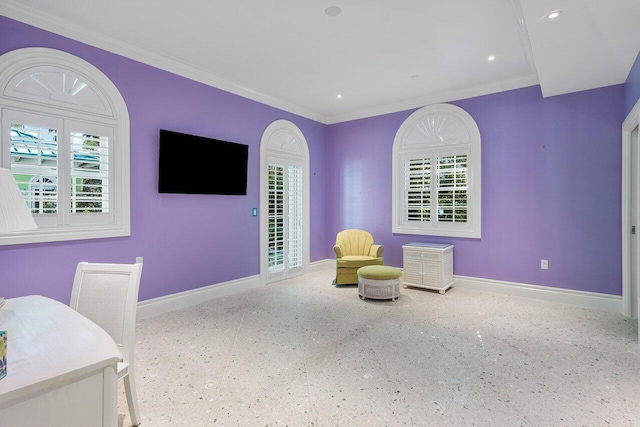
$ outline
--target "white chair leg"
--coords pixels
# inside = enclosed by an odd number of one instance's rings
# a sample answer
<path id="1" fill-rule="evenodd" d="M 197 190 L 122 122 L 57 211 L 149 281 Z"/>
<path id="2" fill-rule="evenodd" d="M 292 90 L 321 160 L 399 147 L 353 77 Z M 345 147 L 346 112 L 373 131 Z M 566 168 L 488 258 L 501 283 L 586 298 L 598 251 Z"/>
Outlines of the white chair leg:
<path id="1" fill-rule="evenodd" d="M 128 374 L 123 378 L 128 406 L 132 423 L 135 426 L 139 425 L 142 421 L 140 415 L 138 404 L 137 396 L 134 379 L 133 372 L 130 370 Z"/>

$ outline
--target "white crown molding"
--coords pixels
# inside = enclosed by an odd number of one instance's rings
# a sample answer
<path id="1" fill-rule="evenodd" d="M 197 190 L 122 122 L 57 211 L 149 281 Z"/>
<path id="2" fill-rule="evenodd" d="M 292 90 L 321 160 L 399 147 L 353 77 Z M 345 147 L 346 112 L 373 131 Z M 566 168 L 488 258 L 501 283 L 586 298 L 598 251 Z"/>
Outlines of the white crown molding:
<path id="1" fill-rule="evenodd" d="M 528 66 L 532 70 L 536 70 L 535 63 L 535 59 L 533 52 L 529 35 L 524 17 L 524 14 L 522 9 L 521 0 L 511 0 L 514 15 L 518 24 L 518 32 L 520 40 L 521 45 L 523 49 Z"/>
<path id="2" fill-rule="evenodd" d="M 327 123 L 327 117 L 276 98 L 235 81 L 219 76 L 195 66 L 177 60 L 140 47 L 132 43 L 109 37 L 82 26 L 75 25 L 58 18 L 50 16 L 44 16 L 36 9 L 13 0 L 3 0 L 0 4 L 0 15 L 31 25 L 36 27 L 125 57 L 186 78 L 274 107 L 298 115 L 323 123 Z"/>
<path id="3" fill-rule="evenodd" d="M 411 99 L 400 102 L 332 117 L 329 118 L 327 124 L 333 124 L 355 120 L 419 108 L 429 105 L 439 103 L 443 103 L 470 98 L 538 85 L 539 83 L 537 76 L 532 74 L 508 80 L 479 85 L 457 90 L 446 91 L 436 94 Z"/>
<path id="4" fill-rule="evenodd" d="M 447 102 L 531 86 L 540 84 L 536 74 L 528 75 L 506 81 L 492 83 L 415 98 L 400 102 L 329 117 L 277 98 L 233 80 L 219 76 L 203 69 L 140 47 L 99 33 L 88 28 L 72 24 L 56 17 L 44 16 L 36 9 L 13 0 L 3 0 L 0 4 L 0 15 L 31 25 L 36 27 L 107 51 L 154 67 L 234 94 L 294 114 L 328 125 L 423 107 L 434 103 Z M 529 63 L 533 60 L 528 58 Z"/>
<path id="5" fill-rule="evenodd" d="M 534 72 L 510 80 L 469 87 L 458 90 L 446 91 L 424 97 L 420 97 L 374 108 L 348 113 L 342 115 L 330 117 L 327 124 L 333 124 L 370 117 L 418 108 L 428 105 L 448 102 L 496 93 L 538 85 L 539 79 L 535 71 L 535 61 L 521 5 L 519 0 L 511 0 L 514 15 L 518 23 L 518 33 L 528 66 Z"/>

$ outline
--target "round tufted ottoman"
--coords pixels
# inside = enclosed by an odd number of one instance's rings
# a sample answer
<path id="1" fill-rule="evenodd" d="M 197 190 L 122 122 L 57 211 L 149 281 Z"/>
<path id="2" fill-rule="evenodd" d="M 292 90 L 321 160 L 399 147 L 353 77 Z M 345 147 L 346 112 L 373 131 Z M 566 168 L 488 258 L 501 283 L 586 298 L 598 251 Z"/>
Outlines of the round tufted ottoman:
<path id="1" fill-rule="evenodd" d="M 357 270 L 358 280 L 358 286 L 359 296 L 364 300 L 365 298 L 378 299 L 397 299 L 400 294 L 399 278 L 402 276 L 402 270 L 398 268 L 381 265 L 371 265 L 362 267 Z"/>

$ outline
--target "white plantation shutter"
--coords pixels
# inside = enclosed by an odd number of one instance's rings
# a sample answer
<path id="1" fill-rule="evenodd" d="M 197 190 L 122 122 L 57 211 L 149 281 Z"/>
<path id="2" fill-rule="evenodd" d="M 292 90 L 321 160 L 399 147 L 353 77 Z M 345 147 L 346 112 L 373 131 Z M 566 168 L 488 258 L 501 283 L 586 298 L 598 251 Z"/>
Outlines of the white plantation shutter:
<path id="1" fill-rule="evenodd" d="M 57 129 L 21 123 L 10 123 L 10 148 L 11 170 L 27 204 L 33 214 L 56 214 L 58 210 L 58 133 Z"/>
<path id="2" fill-rule="evenodd" d="M 85 134 L 78 132 L 70 132 L 71 176 L 70 188 L 71 192 L 71 213 L 109 213 L 109 158 L 108 137 L 102 136 Z"/>
<path id="3" fill-rule="evenodd" d="M 438 212 L 433 218 L 434 222 L 453 223 L 467 223 L 468 179 L 468 170 L 467 166 L 468 154 L 464 154 L 439 156 L 435 157 L 436 168 L 432 171 L 430 158 L 405 159 L 405 169 L 404 173 L 405 185 L 404 191 L 405 195 L 405 221 L 410 222 L 432 222 L 432 212 Z M 433 181 L 436 185 L 432 186 Z"/>
<path id="4" fill-rule="evenodd" d="M 438 157 L 437 162 L 437 201 L 438 221 L 463 223 L 467 221 L 467 193 L 468 173 L 467 164 L 468 154 Z"/>
<path id="5" fill-rule="evenodd" d="M 114 218 L 111 207 L 111 148 L 109 142 L 113 134 L 111 126 L 102 126 L 98 124 L 25 113 L 6 109 L 4 113 L 4 120 L 10 130 L 9 149 L 11 162 L 10 167 L 27 204 L 41 229 L 45 229 L 63 225 L 103 225 L 112 223 Z"/>
<path id="6" fill-rule="evenodd" d="M 289 166 L 270 164 L 268 168 L 269 177 L 268 200 L 268 235 L 269 273 L 272 274 L 284 271 L 286 268 L 289 272 L 302 268 L 303 256 L 302 215 L 303 211 L 302 184 L 302 168 L 298 166 Z"/>
<path id="7" fill-rule="evenodd" d="M 268 251 L 269 273 L 271 274 L 284 270 L 284 220 L 284 167 L 280 165 L 268 165 Z"/>
<path id="8" fill-rule="evenodd" d="M 298 166 L 288 166 L 288 190 L 289 194 L 288 213 L 288 228 L 289 232 L 287 237 L 288 247 L 289 270 L 298 269 L 302 268 L 303 254 L 303 234 L 302 236 L 303 208 L 302 167 Z"/>
<path id="9" fill-rule="evenodd" d="M 422 159 L 409 159 L 405 161 L 405 198 L 406 212 L 405 217 L 407 221 L 429 221 L 431 217 L 431 158 L 424 158 Z"/>

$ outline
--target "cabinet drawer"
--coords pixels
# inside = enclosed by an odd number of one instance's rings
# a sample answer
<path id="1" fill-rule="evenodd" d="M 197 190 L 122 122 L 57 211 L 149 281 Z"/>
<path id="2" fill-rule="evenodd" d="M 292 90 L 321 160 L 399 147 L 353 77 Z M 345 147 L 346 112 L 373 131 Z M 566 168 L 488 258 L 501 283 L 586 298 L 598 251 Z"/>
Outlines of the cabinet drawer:
<path id="1" fill-rule="evenodd" d="M 422 258 L 422 253 L 414 250 L 405 250 L 404 254 L 404 258 L 406 259 L 421 260 Z"/>
<path id="2" fill-rule="evenodd" d="M 403 256 L 407 259 L 411 259 L 424 261 L 428 261 L 441 262 L 441 253 L 426 252 L 411 250 L 406 250 Z"/>

